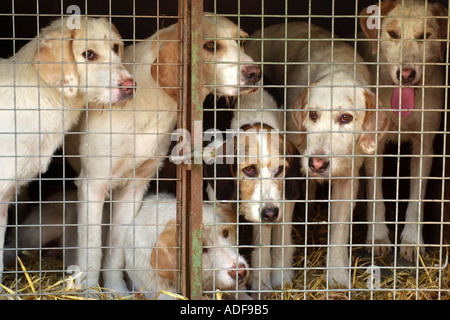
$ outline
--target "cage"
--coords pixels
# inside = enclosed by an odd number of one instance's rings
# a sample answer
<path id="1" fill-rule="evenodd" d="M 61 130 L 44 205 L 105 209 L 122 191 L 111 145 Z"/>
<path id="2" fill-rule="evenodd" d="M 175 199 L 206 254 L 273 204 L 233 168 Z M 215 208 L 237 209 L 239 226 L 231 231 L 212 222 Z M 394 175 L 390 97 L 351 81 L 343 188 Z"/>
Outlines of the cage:
<path id="1" fill-rule="evenodd" d="M 180 1 L 62 1 L 10 0 L 0 10 L 1 71 L 0 90 L 9 102 L 0 102 L 0 109 L 5 116 L 0 136 L 14 145 L 11 153 L 0 151 L 5 165 L 12 160 L 13 179 L 2 175 L 1 180 L 14 186 L 2 196 L 2 207 L 8 209 L 1 299 L 133 299 L 176 298 L 308 300 L 337 299 L 364 300 L 449 299 L 448 239 L 447 103 L 448 81 L 448 1 L 423 1 L 411 12 L 412 0 L 230 1 L 204 0 Z M 56 62 L 40 61 L 45 43 L 74 41 L 74 32 L 66 35 L 63 23 L 57 24 L 58 37 L 42 30 L 62 16 L 76 24 L 75 31 L 89 25 L 86 18 L 104 18 L 105 33 L 93 27 L 77 38 L 82 48 L 76 60 L 66 61 L 64 45 Z M 73 65 L 85 76 L 78 84 L 50 83 L 42 74 L 51 62 L 62 67 L 56 78 L 61 81 Z M 21 177 L 21 159 L 35 159 L 44 169 Z M 79 112 L 70 126 L 45 117 L 48 108 L 68 121 L 72 112 Z M 75 111 L 65 90 L 72 87 L 84 92 Z M 56 107 L 45 104 L 45 90 L 59 90 Z M 95 61 L 89 61 L 91 45 L 103 43 L 107 53 L 95 52 Z M 24 60 L 21 50 L 34 41 L 37 53 Z M 34 91 L 38 99 L 22 100 L 21 90 Z M 31 114 L 24 130 L 17 109 Z M 44 144 L 51 135 L 60 139 L 52 150 Z M 372 143 L 370 152 L 359 144 L 365 134 Z M 121 64 L 134 80 L 118 75 Z M 117 48 L 116 30 L 126 49 Z M 36 70 L 34 74 L 21 73 L 21 66 Z M 100 95 L 94 89 L 107 91 L 102 103 Z M 104 69 L 98 78 L 94 66 Z M 25 147 L 36 151 L 20 154 Z M 397 94 L 386 98 L 389 89 Z"/>

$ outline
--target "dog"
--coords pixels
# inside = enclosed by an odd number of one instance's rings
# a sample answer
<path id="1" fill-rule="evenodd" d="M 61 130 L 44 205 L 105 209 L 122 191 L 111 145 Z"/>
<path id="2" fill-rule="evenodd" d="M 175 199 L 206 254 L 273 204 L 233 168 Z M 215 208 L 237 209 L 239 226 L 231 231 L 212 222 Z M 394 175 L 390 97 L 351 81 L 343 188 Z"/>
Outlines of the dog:
<path id="1" fill-rule="evenodd" d="M 392 134 L 386 135 L 384 141 L 399 143 L 409 140 L 412 144 L 411 175 L 410 194 L 410 201 L 407 208 L 404 228 L 401 234 L 400 255 L 410 261 L 417 260 L 419 252 L 422 256 L 426 252 L 423 243 L 422 226 L 421 222 L 425 214 L 422 199 L 425 197 L 427 182 L 432 167 L 433 143 L 436 133 L 440 129 L 445 89 L 434 87 L 445 85 L 443 68 L 435 63 L 445 62 L 445 53 L 447 42 L 447 24 L 448 18 L 447 9 L 439 3 L 428 2 L 428 7 L 424 1 L 394 1 L 386 0 L 381 2 L 381 7 L 377 6 L 381 15 L 380 29 L 368 29 L 368 8 L 362 9 L 360 20 L 362 30 L 369 41 L 358 45 L 361 53 L 367 61 L 379 61 L 371 66 L 372 82 L 380 86 L 379 97 L 392 123 Z M 385 255 L 391 252 L 391 243 L 388 229 L 385 222 L 385 209 L 381 179 L 383 171 L 383 158 L 377 158 L 376 163 L 371 159 L 366 159 L 366 169 L 369 177 L 381 177 L 368 182 L 368 198 L 373 199 L 375 203 L 368 202 L 367 218 L 370 223 L 366 243 L 372 246 L 375 254 Z M 384 147 L 380 146 L 380 151 L 384 152 Z"/>
<path id="2" fill-rule="evenodd" d="M 100 269 L 102 258 L 100 242 L 100 220 L 104 201 L 108 198 L 113 200 L 112 229 L 109 244 L 111 248 L 105 255 L 104 268 L 108 273 L 104 278 L 104 286 L 120 293 L 127 290 L 122 271 L 117 271 L 124 267 L 124 258 L 123 245 L 126 226 L 139 210 L 145 192 L 151 178 L 155 177 L 171 144 L 170 135 L 175 128 L 177 121 L 177 110 L 180 87 L 181 61 L 181 46 L 177 23 L 159 31 L 149 38 L 125 49 L 125 59 L 138 84 L 134 98 L 121 104 L 121 110 L 115 109 L 110 112 L 90 111 L 80 122 L 81 135 L 78 140 L 81 168 L 79 178 L 77 182 L 79 203 L 79 243 L 78 266 L 88 273 L 84 283 L 89 287 L 99 284 Z M 235 39 L 239 37 L 244 38 L 248 35 L 240 30 L 233 22 L 223 17 L 213 17 L 206 14 L 203 20 L 203 32 L 205 40 L 202 50 L 204 64 L 203 71 L 204 82 L 203 97 L 215 90 L 212 84 L 217 84 L 217 93 L 227 96 L 254 90 L 252 86 L 258 83 L 261 73 Z M 209 40 L 214 37 L 218 40 Z"/>
<path id="3" fill-rule="evenodd" d="M 331 228 L 328 252 L 328 283 L 332 288 L 338 285 L 349 286 L 349 254 L 347 246 L 349 239 L 349 224 L 357 196 L 359 181 L 359 172 L 364 160 L 364 156 L 374 154 L 377 150 L 378 141 L 389 127 L 388 117 L 377 105 L 375 94 L 369 88 L 371 78 L 368 70 L 360 56 L 355 54 L 353 48 L 339 40 L 328 31 L 307 22 L 291 22 L 293 23 L 273 25 L 264 29 L 264 38 L 272 40 L 257 40 L 247 41 L 246 50 L 256 61 L 261 61 L 263 72 L 274 84 L 287 86 L 287 120 L 288 138 L 298 149 L 301 155 L 302 172 L 310 178 L 315 179 L 319 182 L 330 181 L 332 187 L 331 196 Z M 252 39 L 262 39 L 262 31 L 260 30 L 251 35 Z M 286 75 L 283 69 L 287 66 L 279 62 L 289 62 Z M 261 60 L 261 48 L 263 44 L 263 55 Z M 285 38 L 289 39 L 285 48 Z M 333 43 L 327 40 L 334 38 Z"/>
<path id="4" fill-rule="evenodd" d="M 106 19 L 83 18 L 79 29 L 68 29 L 67 18 L 56 20 L 41 30 L 37 36 L 23 47 L 11 58 L 1 60 L 0 67 L 0 105 L 1 113 L 0 126 L 1 130 L 0 139 L 0 165 L 2 169 L 0 188 L 0 280 L 3 272 L 3 249 L 7 218 L 8 207 L 21 188 L 40 173 L 46 173 L 53 154 L 62 143 L 64 133 L 68 132 L 77 122 L 87 102 L 96 102 L 101 109 L 103 104 L 110 105 L 131 97 L 134 83 L 130 73 L 122 66 L 123 43 L 117 29 Z"/>
<path id="5" fill-rule="evenodd" d="M 125 235 L 125 247 L 130 249 L 125 250 L 125 269 L 128 277 L 131 281 L 133 290 L 143 293 L 148 298 L 154 298 L 163 290 L 170 292 L 179 292 L 178 281 L 180 252 L 177 240 L 179 232 L 176 221 L 176 197 L 161 192 L 159 195 L 151 195 L 144 198 L 144 202 L 132 225 L 127 228 Z M 203 290 L 208 291 L 216 290 L 229 291 L 244 286 L 249 276 L 247 261 L 237 252 L 236 214 L 230 210 L 228 205 L 221 205 L 203 204 L 203 256 Z M 169 298 L 160 293 L 159 298 Z"/>
<path id="6" fill-rule="evenodd" d="M 300 163 L 298 151 L 293 144 L 286 140 L 284 135 L 280 133 L 283 129 L 282 115 L 273 97 L 265 90 L 241 97 L 241 103 L 234 111 L 234 115 L 230 127 L 237 135 L 221 144 L 215 140 L 211 147 L 217 149 L 217 156 L 206 160 L 205 175 L 208 182 L 207 189 L 209 200 L 218 201 L 238 200 L 236 204 L 240 215 L 247 221 L 257 223 L 253 228 L 253 237 L 252 244 L 254 248 L 251 258 L 251 266 L 254 271 L 251 280 L 251 288 L 255 290 L 270 290 L 274 287 L 280 287 L 293 278 L 292 262 L 294 250 L 292 238 L 292 220 L 295 202 L 300 197 L 300 183 L 295 177 L 300 174 Z"/>

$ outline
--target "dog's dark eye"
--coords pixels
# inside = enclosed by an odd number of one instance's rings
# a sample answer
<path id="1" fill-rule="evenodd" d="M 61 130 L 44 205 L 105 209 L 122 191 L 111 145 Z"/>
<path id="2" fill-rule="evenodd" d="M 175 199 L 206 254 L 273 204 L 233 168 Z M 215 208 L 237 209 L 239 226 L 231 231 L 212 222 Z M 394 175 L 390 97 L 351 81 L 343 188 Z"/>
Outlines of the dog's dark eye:
<path id="1" fill-rule="evenodd" d="M 390 37 L 390 38 L 395 39 L 399 39 L 399 35 L 394 31 L 387 31 L 387 32 Z"/>
<path id="2" fill-rule="evenodd" d="M 426 34 L 422 33 L 417 37 L 415 38 L 419 40 L 427 39 L 431 36 L 431 32 L 427 32 Z"/>
<path id="3" fill-rule="evenodd" d="M 316 121 L 318 117 L 317 112 L 315 111 L 310 111 L 309 114 L 310 119 L 314 121 Z"/>
<path id="4" fill-rule="evenodd" d="M 224 239 L 228 238 L 229 234 L 229 232 L 228 228 L 224 228 L 222 231 L 222 234 L 223 238 L 226 238 Z"/>
<path id="5" fill-rule="evenodd" d="M 251 166 L 245 167 L 243 170 L 243 171 L 246 175 L 250 177 L 254 177 L 256 174 L 256 167 L 252 165 Z"/>
<path id="6" fill-rule="evenodd" d="M 97 56 L 94 52 L 90 50 L 86 51 L 81 54 L 87 59 L 85 60 L 91 61 L 95 61 L 97 58 Z"/>
<path id="7" fill-rule="evenodd" d="M 279 166 L 274 176 L 276 177 L 280 175 L 283 171 L 284 170 L 284 166 Z"/>
<path id="8" fill-rule="evenodd" d="M 203 47 L 205 47 L 203 48 L 210 51 L 214 51 L 215 45 L 214 41 L 209 41 L 205 43 Z"/>
<path id="9" fill-rule="evenodd" d="M 114 44 L 113 47 L 113 49 L 114 53 L 119 54 L 119 50 L 120 48 L 118 44 Z"/>
<path id="10" fill-rule="evenodd" d="M 345 124 L 349 123 L 353 120 L 353 116 L 348 114 L 343 114 L 345 115 L 342 115 L 340 119 L 341 123 L 345 123 Z"/>

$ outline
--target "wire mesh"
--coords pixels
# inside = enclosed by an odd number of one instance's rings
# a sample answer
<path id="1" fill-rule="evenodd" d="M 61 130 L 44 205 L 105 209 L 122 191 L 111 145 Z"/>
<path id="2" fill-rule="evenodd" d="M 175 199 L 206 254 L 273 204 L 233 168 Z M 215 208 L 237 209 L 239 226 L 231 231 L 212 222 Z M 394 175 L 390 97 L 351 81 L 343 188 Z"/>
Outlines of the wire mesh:
<path id="1" fill-rule="evenodd" d="M 0 57 L 13 57 L 0 63 L 2 72 L 0 110 L 5 115 L 0 136 L 3 145 L 12 140 L 12 151 L 0 148 L 1 159 L 13 161 L 12 178 L 4 174 L 0 179 L 13 185 L 12 191 L 1 194 L 1 207 L 8 209 L 1 299 L 108 299 L 199 298 L 222 299 L 427 299 L 448 300 L 448 197 L 447 174 L 448 20 L 448 1 L 349 1 L 185 1 L 65 1 L 33 2 L 10 0 L 0 10 Z M 81 36 L 82 54 L 67 62 L 65 45 L 60 52 L 58 83 L 52 84 L 43 74 L 48 63 L 40 61 L 33 77 L 20 70 L 37 64 L 34 54 L 23 60 L 23 50 L 33 42 L 41 57 L 46 41 L 62 42 L 74 34 L 59 33 L 48 40 L 45 26 L 64 16 L 87 26 L 86 18 L 106 18 L 107 33 L 97 35 L 93 29 Z M 78 124 L 68 123 L 72 115 L 70 94 L 61 94 L 73 88 L 84 92 L 77 103 Z M 108 50 L 104 60 L 89 61 L 92 43 L 104 43 Z M 85 75 L 77 85 L 63 82 L 72 65 Z M 35 172 L 21 176 L 22 158 L 37 162 Z M 116 72 L 123 63 L 133 79 L 133 84 L 118 79 Z M 28 118 L 38 126 L 23 129 L 21 110 L 35 112 Z M 56 105 L 46 105 L 46 90 L 59 91 Z M 115 104 L 114 94 L 132 88 L 129 98 Z M 24 100 L 20 90 L 34 90 L 37 98 Z M 120 34 L 126 49 L 116 48 L 115 29 Z M 94 100 L 102 97 L 95 90 L 108 92 L 102 105 Z M 60 118 L 47 118 L 47 110 L 61 114 Z M 95 67 L 105 67 L 98 83 Z M 47 139 L 60 139 L 48 148 Z M 122 62 L 113 58 L 125 52 Z M 24 146 L 35 151 L 25 155 Z M 35 36 L 42 38 L 38 47 Z"/>

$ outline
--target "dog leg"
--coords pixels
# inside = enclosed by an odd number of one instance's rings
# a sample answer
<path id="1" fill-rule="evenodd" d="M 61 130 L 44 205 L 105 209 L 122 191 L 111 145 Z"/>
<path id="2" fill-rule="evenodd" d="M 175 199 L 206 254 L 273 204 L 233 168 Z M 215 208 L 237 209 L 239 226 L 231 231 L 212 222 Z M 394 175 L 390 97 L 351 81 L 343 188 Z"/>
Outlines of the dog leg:
<path id="1" fill-rule="evenodd" d="M 132 181 L 127 182 L 125 186 L 117 190 L 114 196 L 113 210 L 111 231 L 108 235 L 108 239 L 107 243 L 109 247 L 105 253 L 104 266 L 105 272 L 104 277 L 105 287 L 111 289 L 120 294 L 129 292 L 124 278 L 123 269 L 125 265 L 124 245 L 126 229 L 133 223 L 133 219 L 142 205 L 142 201 L 148 182 L 143 179 L 137 179 Z"/>
<path id="2" fill-rule="evenodd" d="M 79 201 L 78 208 L 78 240 L 77 263 L 81 270 L 86 273 L 84 284 L 87 287 L 97 287 L 99 283 L 99 279 L 102 253 L 101 244 L 101 225 L 104 202 L 107 197 L 109 187 L 108 182 L 91 180 L 87 181 L 81 179 L 78 183 L 78 197 Z"/>
<path id="3" fill-rule="evenodd" d="M 332 200 L 339 200 L 331 202 L 331 227 L 328 254 L 328 282 L 330 287 L 336 287 L 338 284 L 349 288 L 349 268 L 350 266 L 348 244 L 349 240 L 349 224 L 351 216 L 355 203 L 359 182 L 357 179 L 352 180 L 348 179 L 333 182 L 332 195 Z"/>
<path id="4" fill-rule="evenodd" d="M 392 249 L 389 237 L 389 230 L 385 222 L 385 207 L 382 188 L 383 160 L 381 156 L 374 158 L 366 158 L 365 163 L 366 173 L 369 178 L 367 181 L 367 213 L 368 229 L 365 243 L 369 245 L 365 249 L 370 253 L 373 248 L 374 255 L 386 255 L 390 253 Z"/>
<path id="5" fill-rule="evenodd" d="M 272 250 L 272 266 L 275 270 L 272 271 L 272 286 L 276 288 L 281 288 L 293 279 L 294 273 L 292 269 L 292 262 L 294 253 L 294 249 L 292 239 L 292 220 L 295 203 L 293 202 L 286 202 L 284 210 L 284 224 L 278 224 L 273 227 L 272 235 L 274 248 Z"/>
<path id="6" fill-rule="evenodd" d="M 251 259 L 252 277 L 251 286 L 252 290 L 272 290 L 270 275 L 271 277 L 271 241 L 272 225 L 255 225 L 253 228 L 253 244 L 255 247 L 253 250 Z M 255 299 L 257 294 L 254 292 Z M 264 297 L 265 293 L 262 294 Z"/>
<path id="7" fill-rule="evenodd" d="M 419 254 L 424 255 L 425 253 L 425 249 L 422 245 L 423 241 L 422 229 L 423 227 L 422 223 L 424 214 L 424 203 L 420 200 L 425 198 L 426 188 L 428 178 L 430 175 L 433 158 L 427 155 L 433 154 L 433 142 L 432 135 L 424 135 L 423 148 L 422 153 L 420 149 L 421 147 L 420 139 L 413 140 L 413 149 L 410 170 L 412 178 L 410 184 L 410 200 L 406 213 L 405 222 L 405 226 L 401 234 L 402 245 L 407 245 L 400 248 L 400 254 L 407 260 L 412 261 L 417 259 L 417 246 L 420 246 Z M 423 155 L 423 157 L 419 157 L 419 155 Z"/>

